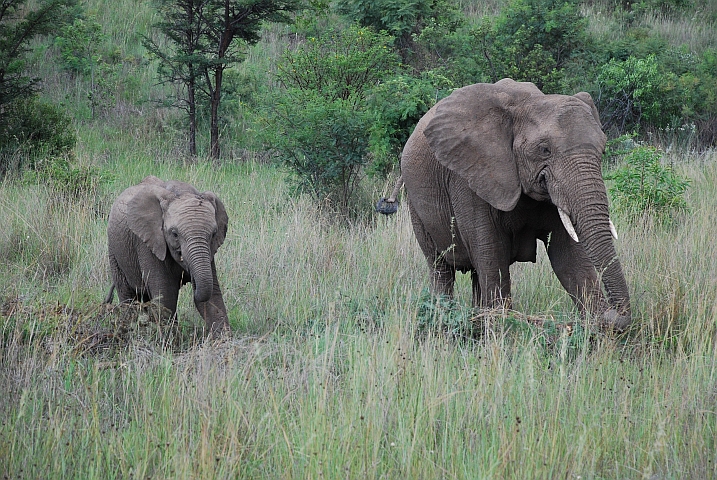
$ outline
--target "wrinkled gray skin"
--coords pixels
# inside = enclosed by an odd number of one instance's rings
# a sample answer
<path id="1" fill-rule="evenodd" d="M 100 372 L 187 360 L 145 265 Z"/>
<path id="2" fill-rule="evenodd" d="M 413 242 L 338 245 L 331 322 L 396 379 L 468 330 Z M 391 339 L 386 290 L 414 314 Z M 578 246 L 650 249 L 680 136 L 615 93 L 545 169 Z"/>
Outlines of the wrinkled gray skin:
<path id="1" fill-rule="evenodd" d="M 175 314 L 180 287 L 191 281 L 193 286 L 195 306 L 205 321 L 207 329 L 213 334 L 229 329 L 227 314 L 217 277 L 214 255 L 226 238 L 228 217 L 223 204 L 215 194 L 209 191 L 201 193 L 189 184 L 176 181 L 164 182 L 153 176 L 148 176 L 140 184 L 127 188 L 116 200 L 111 210 L 108 225 L 109 261 L 113 282 L 121 303 L 132 300 L 147 301 L 159 297 L 160 303 Z M 111 289 L 106 302 L 111 302 L 112 293 Z"/>
<path id="2" fill-rule="evenodd" d="M 431 287 L 435 294 L 452 295 L 456 271 L 472 273 L 474 306 L 510 305 L 511 288 L 509 266 L 516 261 L 536 261 L 536 238 L 544 242 L 553 268 L 560 281 L 582 312 L 595 314 L 604 324 L 617 330 L 624 330 L 631 322 L 630 302 L 627 284 L 614 246 L 605 185 L 601 173 L 601 158 L 606 142 L 597 111 L 589 94 L 583 92 L 573 96 L 544 94 L 531 83 L 519 83 L 506 78 L 494 84 L 476 84 L 459 89 L 433 107 L 420 121 L 405 146 L 401 159 L 402 180 L 405 184 L 414 232 L 431 270 Z M 559 214 L 560 208 L 569 218 L 579 242 L 573 240 Z M 601 289 L 601 278 L 607 297 Z"/>

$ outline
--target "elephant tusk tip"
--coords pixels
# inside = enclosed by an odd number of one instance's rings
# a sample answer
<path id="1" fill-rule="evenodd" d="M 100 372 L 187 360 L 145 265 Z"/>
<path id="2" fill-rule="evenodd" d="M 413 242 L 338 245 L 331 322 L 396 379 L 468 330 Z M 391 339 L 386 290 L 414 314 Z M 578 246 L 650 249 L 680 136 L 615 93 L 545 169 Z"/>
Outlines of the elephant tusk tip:
<path id="1" fill-rule="evenodd" d="M 611 233 L 615 240 L 619 239 L 618 238 L 617 230 L 616 230 L 615 226 L 612 221 L 611 219 L 609 222 L 609 224 Z"/>
<path id="2" fill-rule="evenodd" d="M 558 207 L 558 212 L 561 220 L 567 232 L 572 239 L 577 243 L 579 243 L 579 239 L 572 223 L 568 215 L 565 211 Z"/>

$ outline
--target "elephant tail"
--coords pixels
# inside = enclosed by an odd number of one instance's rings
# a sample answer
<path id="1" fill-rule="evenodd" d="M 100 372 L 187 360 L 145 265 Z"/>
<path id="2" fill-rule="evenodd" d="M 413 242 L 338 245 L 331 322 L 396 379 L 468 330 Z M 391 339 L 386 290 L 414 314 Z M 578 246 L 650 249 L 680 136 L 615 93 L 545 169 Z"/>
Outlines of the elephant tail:
<path id="1" fill-rule="evenodd" d="M 115 287 L 114 283 L 112 284 L 111 284 L 110 288 L 107 294 L 103 303 L 106 304 L 111 304 L 113 300 Z"/>
<path id="2" fill-rule="evenodd" d="M 399 176 L 397 180 L 394 188 L 390 196 L 387 198 L 384 197 L 379 200 L 376 206 L 376 211 L 381 214 L 388 215 L 394 214 L 398 209 L 399 202 L 397 200 L 398 195 L 403 184 L 402 176 Z"/>

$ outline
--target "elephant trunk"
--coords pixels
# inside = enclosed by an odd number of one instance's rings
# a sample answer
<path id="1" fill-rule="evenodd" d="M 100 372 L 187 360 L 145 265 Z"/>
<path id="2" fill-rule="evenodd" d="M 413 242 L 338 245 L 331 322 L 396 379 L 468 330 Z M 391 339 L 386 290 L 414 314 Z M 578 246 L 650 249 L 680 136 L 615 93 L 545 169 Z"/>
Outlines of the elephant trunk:
<path id="1" fill-rule="evenodd" d="M 213 276 L 211 264 L 211 255 L 210 248 L 207 242 L 197 242 L 188 246 L 184 251 L 185 261 L 190 274 L 194 292 L 194 302 L 201 303 L 208 301 L 213 296 Z"/>
<path id="2" fill-rule="evenodd" d="M 598 164 L 592 175 L 587 175 L 584 168 L 579 178 L 574 179 L 573 188 L 579 195 L 567 195 L 573 200 L 567 202 L 567 214 L 574 223 L 575 232 L 590 260 L 600 276 L 608 297 L 609 307 L 602 312 L 604 320 L 620 330 L 625 329 L 631 323 L 631 314 L 629 293 L 622 267 L 613 242 L 615 231 L 609 216 L 607 195 Z M 557 204 L 559 208 L 565 210 L 562 205 Z"/>

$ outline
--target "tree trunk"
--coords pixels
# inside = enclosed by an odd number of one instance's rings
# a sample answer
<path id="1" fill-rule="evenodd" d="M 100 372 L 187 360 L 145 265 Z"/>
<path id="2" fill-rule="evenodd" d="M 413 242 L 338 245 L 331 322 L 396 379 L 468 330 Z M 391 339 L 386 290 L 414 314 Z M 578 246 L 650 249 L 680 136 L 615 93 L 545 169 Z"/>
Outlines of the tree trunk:
<path id="1" fill-rule="evenodd" d="M 210 126 L 211 142 L 211 159 L 220 159 L 219 130 L 218 112 L 221 98 L 221 91 L 224 65 L 217 65 L 214 69 L 214 84 L 211 92 L 210 101 L 210 106 L 211 122 Z"/>
<path id="2" fill-rule="evenodd" d="M 187 85 L 188 91 L 188 96 L 187 100 L 188 104 L 189 126 L 189 155 L 195 158 L 197 154 L 196 143 L 196 133 L 197 129 L 196 120 L 196 92 L 195 77 L 192 69 L 190 69 L 190 79 Z"/>

